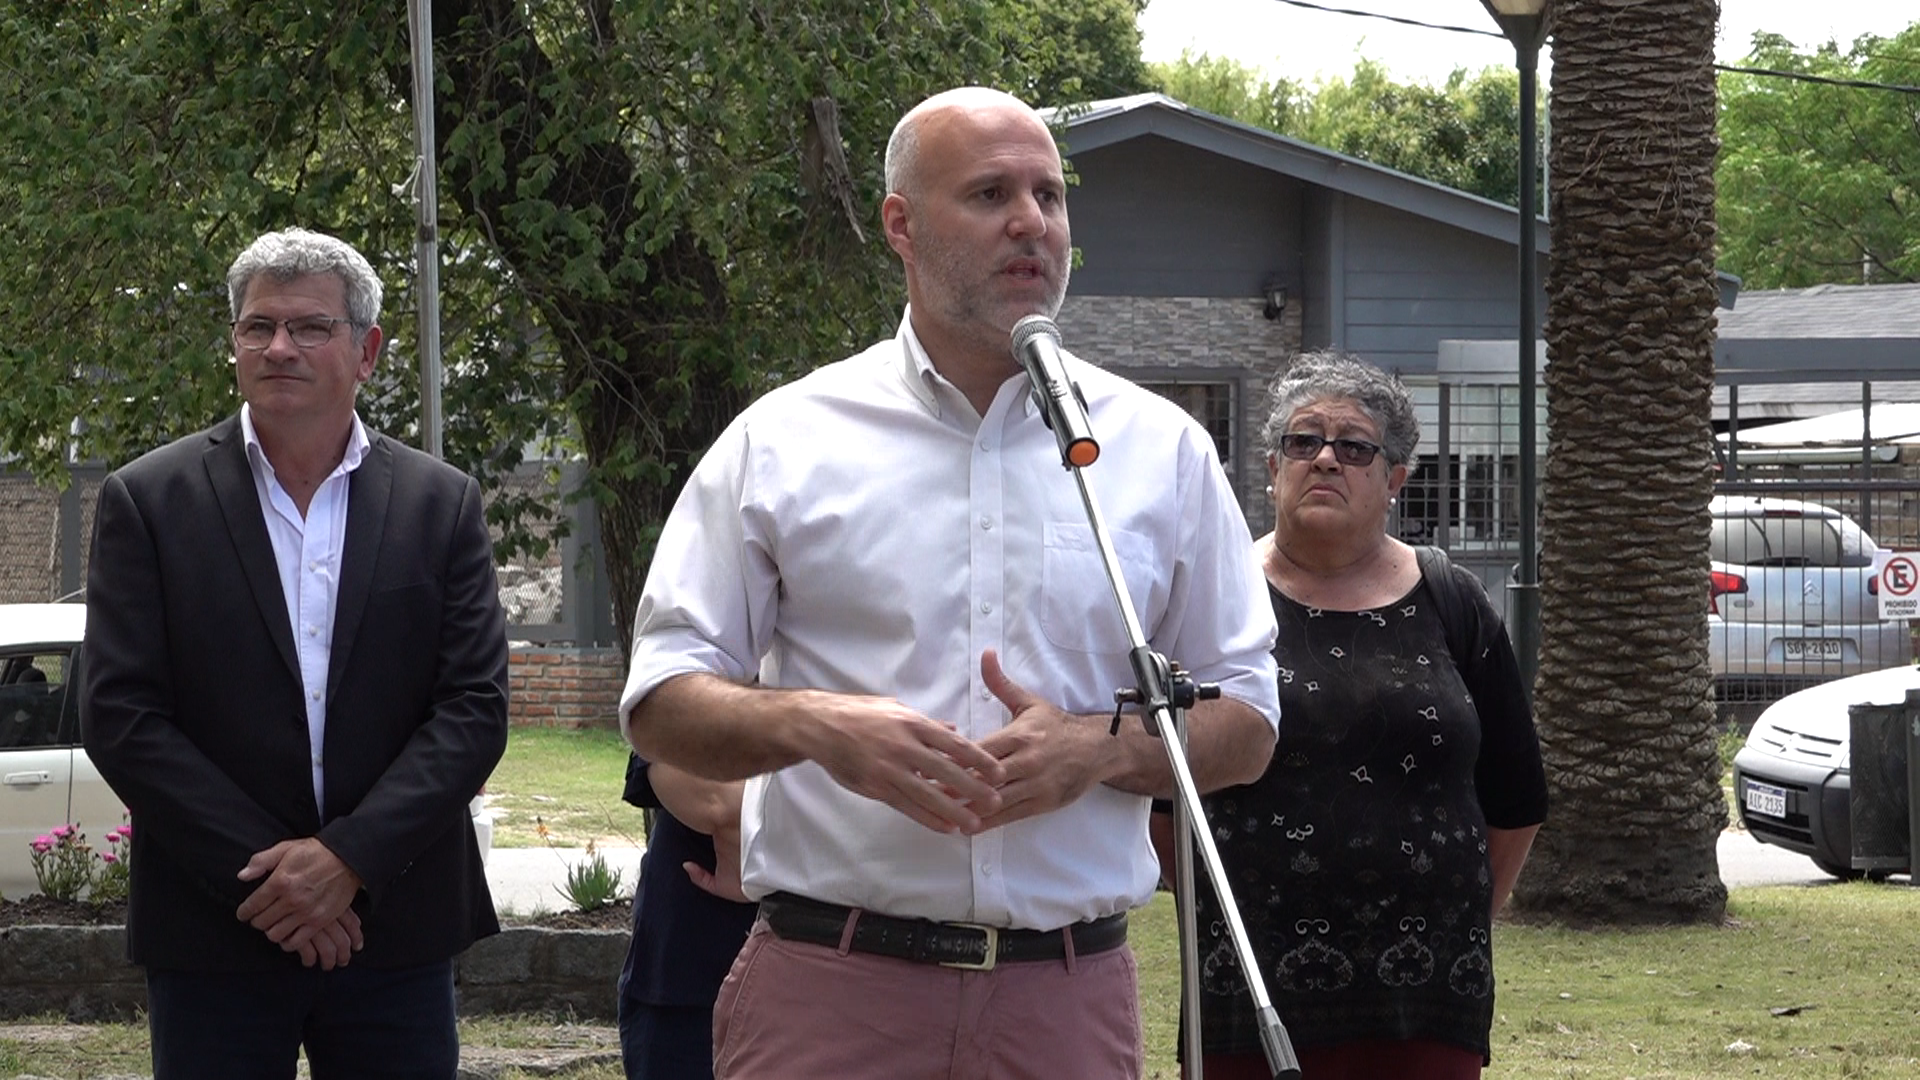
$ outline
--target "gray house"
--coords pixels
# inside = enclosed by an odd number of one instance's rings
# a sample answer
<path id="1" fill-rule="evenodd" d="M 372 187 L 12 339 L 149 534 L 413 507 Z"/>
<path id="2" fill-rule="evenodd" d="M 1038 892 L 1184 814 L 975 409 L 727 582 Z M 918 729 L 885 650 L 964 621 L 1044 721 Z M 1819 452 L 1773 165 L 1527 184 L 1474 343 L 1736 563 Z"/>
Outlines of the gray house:
<path id="1" fill-rule="evenodd" d="M 1059 321 L 1069 349 L 1181 400 L 1211 428 L 1255 531 L 1271 517 L 1255 435 L 1264 416 L 1263 387 L 1290 356 L 1303 349 L 1334 347 L 1351 351 L 1403 376 L 1423 406 L 1423 450 L 1432 453 L 1440 402 L 1438 358 L 1445 340 L 1513 340 L 1519 316 L 1516 209 L 1191 108 L 1162 95 L 1150 94 L 1096 103 L 1067 117 L 1062 140 L 1078 184 L 1069 195 L 1075 242 L 1083 257 Z M 1418 538 L 1427 530 L 1403 508 L 1402 532 Z M 1536 257 L 1544 277 L 1547 230 L 1540 229 Z M 1495 448 L 1487 479 L 1497 481 L 1501 470 Z M 1438 508 L 1412 506 L 1415 518 Z"/>

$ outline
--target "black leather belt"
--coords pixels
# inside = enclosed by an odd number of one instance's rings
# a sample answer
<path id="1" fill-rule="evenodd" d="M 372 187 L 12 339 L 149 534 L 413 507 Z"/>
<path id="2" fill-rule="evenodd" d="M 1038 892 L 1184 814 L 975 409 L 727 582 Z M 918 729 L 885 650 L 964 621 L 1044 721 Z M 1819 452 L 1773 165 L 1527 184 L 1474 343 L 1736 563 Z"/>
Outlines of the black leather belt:
<path id="1" fill-rule="evenodd" d="M 1014 930 L 979 925 L 894 917 L 860 911 L 849 946 L 851 951 L 969 970 L 991 970 L 999 963 L 1059 961 L 1066 957 L 1063 931 Z M 777 892 L 761 901 L 760 913 L 776 936 L 792 941 L 839 948 L 852 908 Z M 1095 955 L 1120 947 L 1126 942 L 1127 914 L 1120 913 L 1075 925 L 1070 930 L 1075 956 Z"/>

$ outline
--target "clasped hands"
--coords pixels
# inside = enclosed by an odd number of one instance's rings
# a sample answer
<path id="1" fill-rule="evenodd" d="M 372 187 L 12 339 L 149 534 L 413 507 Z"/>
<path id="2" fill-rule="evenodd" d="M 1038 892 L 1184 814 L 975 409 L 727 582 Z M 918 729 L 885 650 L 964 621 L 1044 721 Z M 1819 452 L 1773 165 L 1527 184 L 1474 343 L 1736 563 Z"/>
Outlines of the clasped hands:
<path id="1" fill-rule="evenodd" d="M 843 787 L 891 806 L 923 826 L 944 833 L 973 835 L 1066 806 L 1120 770 L 1120 741 L 1110 737 L 1104 718 L 1070 715 L 1007 677 L 994 650 L 985 650 L 979 664 L 984 684 L 1009 711 L 1010 722 L 976 742 L 959 735 L 953 728 L 886 698 L 840 697 L 826 743 L 813 757 Z"/>
<path id="2" fill-rule="evenodd" d="M 345 965 L 364 944 L 359 916 L 350 906 L 362 883 L 353 870 L 316 838 L 286 840 L 253 855 L 237 876 L 242 882 L 262 881 L 236 911 L 236 918 L 263 932 L 286 952 L 298 953 L 304 966 L 320 966 L 323 971 Z"/>

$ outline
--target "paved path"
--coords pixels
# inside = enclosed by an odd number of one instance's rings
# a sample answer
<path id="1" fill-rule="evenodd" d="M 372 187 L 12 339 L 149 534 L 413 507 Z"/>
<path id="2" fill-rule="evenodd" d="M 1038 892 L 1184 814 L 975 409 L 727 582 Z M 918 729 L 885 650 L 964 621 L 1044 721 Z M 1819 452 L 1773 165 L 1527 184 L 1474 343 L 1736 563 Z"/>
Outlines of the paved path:
<path id="1" fill-rule="evenodd" d="M 555 912 L 568 910 L 572 907 L 562 891 L 568 870 L 587 857 L 584 848 L 532 847 L 528 848 L 495 848 L 487 855 L 487 880 L 498 912 L 527 915 L 544 911 Z M 630 896 L 639 875 L 640 847 L 602 847 L 596 849 L 610 868 L 621 874 L 621 895 Z"/>
<path id="2" fill-rule="evenodd" d="M 561 911 L 571 907 L 561 890 L 568 870 L 587 856 L 583 848 L 534 847 L 530 848 L 494 848 L 488 856 L 487 876 L 497 910 L 503 913 L 532 914 L 541 911 Z M 1834 880 L 1816 868 L 1810 859 L 1778 847 L 1759 843 L 1742 829 L 1723 832 L 1718 845 L 1721 878 L 1731 888 L 1762 885 L 1825 884 Z M 602 847 L 597 850 L 622 877 L 622 891 L 628 895 L 639 876 L 640 847 Z"/>
<path id="3" fill-rule="evenodd" d="M 1730 888 L 1764 885 L 1829 884 L 1836 880 L 1817 868 L 1810 858 L 1777 846 L 1760 843 L 1743 829 L 1728 829 L 1722 833 L 1718 843 L 1718 857 L 1721 879 Z"/>

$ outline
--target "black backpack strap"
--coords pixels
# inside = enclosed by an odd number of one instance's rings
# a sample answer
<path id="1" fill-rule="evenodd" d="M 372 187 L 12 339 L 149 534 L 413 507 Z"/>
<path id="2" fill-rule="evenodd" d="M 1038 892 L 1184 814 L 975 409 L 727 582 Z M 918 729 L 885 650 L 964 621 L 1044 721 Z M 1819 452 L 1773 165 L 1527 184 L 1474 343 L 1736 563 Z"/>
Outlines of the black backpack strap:
<path id="1" fill-rule="evenodd" d="M 1457 668 L 1465 669 L 1473 660 L 1472 629 L 1469 618 L 1471 600 L 1461 594 L 1461 587 L 1452 562 L 1444 550 L 1434 546 L 1422 545 L 1414 548 L 1418 564 L 1445 630 L 1447 646 Z"/>

